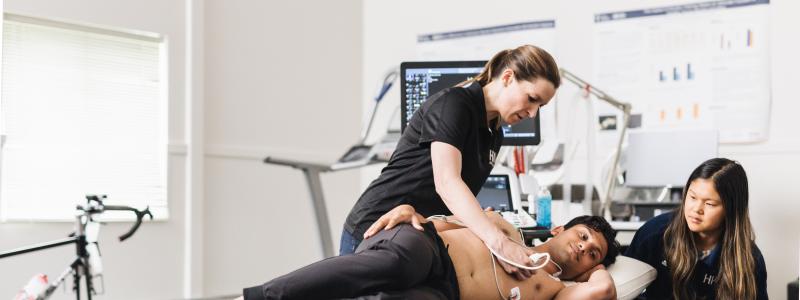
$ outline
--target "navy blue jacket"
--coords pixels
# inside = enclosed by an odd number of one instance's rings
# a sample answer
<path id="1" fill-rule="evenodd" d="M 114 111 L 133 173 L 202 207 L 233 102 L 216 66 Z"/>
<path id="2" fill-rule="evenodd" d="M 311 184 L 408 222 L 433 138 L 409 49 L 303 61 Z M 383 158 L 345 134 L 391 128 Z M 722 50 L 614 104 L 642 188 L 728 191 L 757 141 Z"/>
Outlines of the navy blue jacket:
<path id="1" fill-rule="evenodd" d="M 672 284 L 670 272 L 666 264 L 663 239 L 665 231 L 673 216 L 673 211 L 655 217 L 644 224 L 636 233 L 629 247 L 624 255 L 647 263 L 657 270 L 657 277 L 647 288 L 645 292 L 646 299 L 670 299 L 672 295 Z M 696 266 L 690 282 L 691 286 L 698 297 L 708 299 L 715 299 L 715 291 L 717 287 L 719 268 L 720 249 L 722 243 L 718 243 L 709 256 L 701 260 Z M 757 299 L 762 300 L 768 299 L 766 282 L 767 274 L 764 259 L 758 247 L 753 244 L 753 256 L 755 260 L 755 276 L 757 288 Z"/>

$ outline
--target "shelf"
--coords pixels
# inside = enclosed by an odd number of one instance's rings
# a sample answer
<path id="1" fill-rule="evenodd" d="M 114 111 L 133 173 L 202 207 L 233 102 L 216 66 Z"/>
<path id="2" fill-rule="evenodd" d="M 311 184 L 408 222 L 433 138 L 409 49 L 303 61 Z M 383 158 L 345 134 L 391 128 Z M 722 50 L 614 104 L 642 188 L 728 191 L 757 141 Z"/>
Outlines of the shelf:
<path id="1" fill-rule="evenodd" d="M 613 227 L 611 228 L 613 228 L 617 230 L 628 231 L 635 231 L 639 229 L 645 222 L 641 222 L 619 221 L 612 221 L 608 223 Z"/>

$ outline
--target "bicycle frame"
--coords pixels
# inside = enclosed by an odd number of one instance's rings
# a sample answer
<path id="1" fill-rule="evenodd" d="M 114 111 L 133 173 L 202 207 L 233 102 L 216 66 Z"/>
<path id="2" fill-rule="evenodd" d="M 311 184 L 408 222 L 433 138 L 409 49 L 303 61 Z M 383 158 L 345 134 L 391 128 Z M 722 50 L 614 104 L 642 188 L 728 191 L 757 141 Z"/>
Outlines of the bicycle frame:
<path id="1" fill-rule="evenodd" d="M 132 236 L 138 228 L 146 214 L 152 220 L 153 216 L 149 210 L 149 207 L 142 211 L 126 206 L 104 206 L 102 200 L 107 197 L 103 195 L 86 195 L 87 205 L 77 205 L 77 210 L 82 212 L 76 216 L 76 231 L 67 238 L 20 248 L 6 252 L 0 253 L 0 259 L 7 257 L 72 244 L 76 244 L 76 258 L 62 274 L 53 282 L 49 284 L 45 292 L 37 299 L 46 299 L 50 297 L 57 287 L 63 283 L 69 275 L 73 274 L 73 289 L 78 300 L 81 299 L 80 286 L 81 277 L 85 277 L 85 282 L 87 299 L 92 300 L 92 294 L 96 294 L 93 283 L 93 277 L 91 273 L 90 254 L 87 248 L 91 243 L 96 243 L 97 233 L 93 233 L 91 237 L 87 240 L 87 227 L 91 224 L 97 224 L 92 217 L 107 210 L 118 210 L 131 211 L 136 214 L 136 222 L 128 232 L 119 237 L 121 242 Z"/>

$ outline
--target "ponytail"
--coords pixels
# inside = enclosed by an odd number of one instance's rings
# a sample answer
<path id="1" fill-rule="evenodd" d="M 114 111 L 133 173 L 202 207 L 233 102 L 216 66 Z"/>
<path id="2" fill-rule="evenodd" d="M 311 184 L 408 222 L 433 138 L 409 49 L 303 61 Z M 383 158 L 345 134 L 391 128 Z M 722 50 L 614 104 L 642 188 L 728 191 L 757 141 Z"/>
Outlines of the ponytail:
<path id="1" fill-rule="evenodd" d="M 550 81 L 556 89 L 560 86 L 561 80 L 558 67 L 552 56 L 544 50 L 538 47 L 531 45 L 524 45 L 513 49 L 506 49 L 498 52 L 488 61 L 482 72 L 472 79 L 463 83 L 477 82 L 482 86 L 484 86 L 496 78 L 507 68 L 513 70 L 516 80 L 525 80 L 530 81 L 538 77 L 541 77 Z"/>

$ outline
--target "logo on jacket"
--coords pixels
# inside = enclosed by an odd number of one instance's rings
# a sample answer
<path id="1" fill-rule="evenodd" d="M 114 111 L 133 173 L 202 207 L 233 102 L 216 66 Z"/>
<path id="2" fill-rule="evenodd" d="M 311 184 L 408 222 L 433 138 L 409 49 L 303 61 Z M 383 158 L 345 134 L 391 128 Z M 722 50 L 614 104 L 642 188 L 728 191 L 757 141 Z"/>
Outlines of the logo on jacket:
<path id="1" fill-rule="evenodd" d="M 715 275 L 708 274 L 704 274 L 703 283 L 704 283 L 708 285 L 713 285 L 715 281 Z"/>

